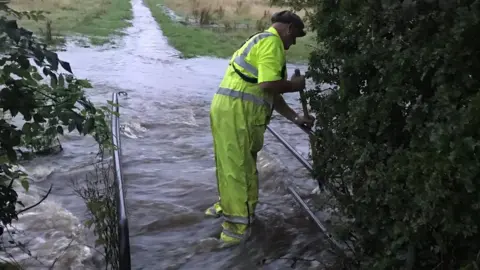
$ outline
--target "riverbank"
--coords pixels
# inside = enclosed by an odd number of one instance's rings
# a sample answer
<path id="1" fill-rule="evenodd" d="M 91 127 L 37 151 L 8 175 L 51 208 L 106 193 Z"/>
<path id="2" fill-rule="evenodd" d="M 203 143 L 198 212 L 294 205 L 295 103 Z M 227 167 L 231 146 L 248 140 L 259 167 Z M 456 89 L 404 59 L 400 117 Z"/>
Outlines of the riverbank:
<path id="1" fill-rule="evenodd" d="M 120 31 L 131 24 L 129 21 L 132 17 L 132 13 L 130 0 L 85 0 L 81 1 L 67 0 L 43 0 L 39 1 L 31 0 L 11 0 L 9 6 L 17 11 L 44 11 L 45 20 L 36 21 L 23 18 L 19 21 L 19 25 L 24 27 L 32 31 L 46 42 L 52 44 L 58 44 L 63 42 L 66 36 L 82 36 L 88 38 L 90 43 L 97 45 L 105 44 L 112 41 L 113 37 L 124 34 Z"/>
<path id="2" fill-rule="evenodd" d="M 151 12 L 170 44 L 178 50 L 187 58 L 198 56 L 210 56 L 222 58 L 228 58 L 251 34 L 269 27 L 271 14 L 282 9 L 278 7 L 270 7 L 261 1 L 248 0 L 242 1 L 226 0 L 222 1 L 196 0 L 145 0 L 146 5 L 150 8 Z M 314 38 L 312 34 L 308 34 L 305 38 L 298 39 L 296 44 L 287 53 L 287 61 L 291 63 L 302 63 L 307 62 L 311 47 L 314 43 Z"/>

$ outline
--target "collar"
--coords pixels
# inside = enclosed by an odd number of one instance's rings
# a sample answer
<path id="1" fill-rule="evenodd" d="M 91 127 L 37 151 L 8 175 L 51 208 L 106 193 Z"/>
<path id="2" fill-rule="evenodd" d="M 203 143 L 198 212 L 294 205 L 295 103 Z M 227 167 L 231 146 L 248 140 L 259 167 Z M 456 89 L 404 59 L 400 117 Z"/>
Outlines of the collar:
<path id="1" fill-rule="evenodd" d="M 278 31 L 272 26 L 270 27 L 265 31 L 268 32 L 269 32 L 277 36 L 278 37 L 280 37 Z"/>

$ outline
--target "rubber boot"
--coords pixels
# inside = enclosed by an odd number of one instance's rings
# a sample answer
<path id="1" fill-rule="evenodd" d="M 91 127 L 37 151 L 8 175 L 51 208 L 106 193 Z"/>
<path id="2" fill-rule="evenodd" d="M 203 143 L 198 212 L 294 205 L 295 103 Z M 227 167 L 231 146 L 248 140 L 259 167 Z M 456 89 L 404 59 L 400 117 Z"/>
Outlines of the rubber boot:
<path id="1" fill-rule="evenodd" d="M 207 217 L 211 217 L 218 218 L 222 215 L 222 211 L 223 212 L 219 202 L 216 202 L 215 204 L 207 209 L 206 208 L 205 214 Z"/>
<path id="2" fill-rule="evenodd" d="M 225 220 L 222 224 L 223 230 L 220 236 L 220 240 L 226 245 L 228 246 L 237 245 L 245 241 L 250 237 L 251 231 L 250 227 L 248 225 L 242 224 L 237 224 L 226 221 Z"/>

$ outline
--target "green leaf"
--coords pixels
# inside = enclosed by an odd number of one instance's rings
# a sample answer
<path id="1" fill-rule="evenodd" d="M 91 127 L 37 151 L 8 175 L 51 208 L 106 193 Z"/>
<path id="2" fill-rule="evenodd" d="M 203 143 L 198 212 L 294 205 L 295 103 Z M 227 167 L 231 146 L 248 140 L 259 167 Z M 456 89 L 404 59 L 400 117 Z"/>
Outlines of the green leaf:
<path id="1" fill-rule="evenodd" d="M 70 73 L 72 73 L 71 67 L 69 63 L 64 61 L 59 61 L 61 66 L 67 71 Z"/>
<path id="2" fill-rule="evenodd" d="M 29 183 L 28 179 L 29 178 L 23 177 L 20 179 L 22 187 L 28 192 L 29 188 Z"/>
<path id="3" fill-rule="evenodd" d="M 46 121 L 43 116 L 37 113 L 38 114 L 34 114 L 33 117 L 34 121 L 38 123 L 45 123 Z"/>
<path id="4" fill-rule="evenodd" d="M 4 66 L 7 60 L 7 58 L 6 57 L 2 57 L 1 59 L 0 57 L 0 66 Z"/>
<path id="5" fill-rule="evenodd" d="M 64 77 L 61 73 L 58 78 L 58 83 L 59 87 L 64 88 L 65 86 L 65 82 Z"/>
<path id="6" fill-rule="evenodd" d="M 27 122 L 23 125 L 22 130 L 22 131 L 25 135 L 30 136 L 32 127 L 32 124 L 28 122 Z"/>
<path id="7" fill-rule="evenodd" d="M 49 68 L 48 67 L 44 67 L 42 70 L 43 74 L 46 76 L 48 76 L 51 72 Z"/>
<path id="8" fill-rule="evenodd" d="M 26 70 L 30 67 L 30 63 L 26 56 L 22 55 L 20 55 L 17 60 L 18 60 L 19 63 L 22 69 Z"/>
<path id="9" fill-rule="evenodd" d="M 64 77 L 66 78 L 66 82 L 70 84 L 71 83 L 73 82 L 74 78 L 71 74 L 68 74 Z"/>
<path id="10" fill-rule="evenodd" d="M 17 155 L 16 151 L 12 148 L 8 147 L 6 150 L 9 161 L 13 163 L 16 163 L 17 159 Z"/>
<path id="11" fill-rule="evenodd" d="M 90 133 L 95 125 L 94 122 L 95 124 L 95 120 L 94 118 L 91 118 L 87 119 L 84 126 L 83 127 L 83 134 L 85 135 Z"/>
<path id="12" fill-rule="evenodd" d="M 87 227 L 89 229 L 90 229 L 94 222 L 92 221 L 94 220 L 89 219 L 87 220 L 86 220 L 84 224 L 86 228 Z"/>
<path id="13" fill-rule="evenodd" d="M 35 122 L 31 123 L 31 128 L 32 132 L 36 133 L 40 131 L 41 130 L 43 130 L 43 128 L 38 122 Z"/>
<path id="14" fill-rule="evenodd" d="M 112 106 L 115 107 L 119 107 L 119 104 L 118 103 L 114 103 L 110 100 L 107 100 L 107 103 Z"/>
<path id="15" fill-rule="evenodd" d="M 21 131 L 15 130 L 11 133 L 10 144 L 12 146 L 19 146 L 21 142 L 21 135 L 22 135 Z"/>
<path id="16" fill-rule="evenodd" d="M 56 75 L 54 73 L 50 73 L 50 85 L 52 88 L 56 88 L 58 85 L 58 81 Z"/>
<path id="17" fill-rule="evenodd" d="M 99 239 L 96 239 L 95 243 L 95 247 L 101 246 L 105 244 L 105 241 L 101 238 L 97 238 Z"/>
<path id="18" fill-rule="evenodd" d="M 10 113 L 14 118 L 18 113 L 18 109 L 16 107 L 12 107 L 11 109 L 10 107 Z"/>
<path id="19" fill-rule="evenodd" d="M 32 78 L 34 78 L 36 80 L 41 80 L 44 78 L 37 72 L 32 72 Z"/>
<path id="20" fill-rule="evenodd" d="M 57 128 L 56 129 L 59 134 L 64 135 L 64 131 L 62 126 L 57 126 Z"/>
<path id="21" fill-rule="evenodd" d="M 45 54 L 46 57 L 48 62 L 50 63 L 52 70 L 57 70 L 58 68 L 59 61 L 58 56 L 56 53 L 48 51 L 46 51 Z"/>
<path id="22" fill-rule="evenodd" d="M 71 132 L 76 128 L 76 124 L 75 121 L 72 120 L 69 124 L 68 127 L 68 131 Z"/>
<path id="23" fill-rule="evenodd" d="M 23 112 L 23 116 L 26 121 L 30 121 L 32 119 L 32 115 L 31 115 L 30 111 L 23 111 L 22 114 Z"/>
<path id="24" fill-rule="evenodd" d="M 85 88 L 93 88 L 93 87 L 88 80 L 77 80 L 77 83 L 81 86 Z"/>

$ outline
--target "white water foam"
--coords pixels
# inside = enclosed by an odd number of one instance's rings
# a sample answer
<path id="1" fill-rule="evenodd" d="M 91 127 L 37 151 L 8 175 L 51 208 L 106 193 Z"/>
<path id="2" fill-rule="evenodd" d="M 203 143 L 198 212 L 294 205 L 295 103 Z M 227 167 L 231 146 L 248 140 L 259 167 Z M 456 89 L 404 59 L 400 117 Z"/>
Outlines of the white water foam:
<path id="1" fill-rule="evenodd" d="M 132 139 L 136 139 L 144 137 L 140 134 L 148 131 L 148 129 L 144 127 L 138 122 L 129 121 L 125 123 L 120 125 L 120 130 L 122 134 Z"/>
<path id="2" fill-rule="evenodd" d="M 9 261 L 15 261 L 26 269 L 97 269 L 99 264 L 101 264 L 100 255 L 93 247 L 88 247 L 87 242 L 87 230 L 81 223 L 79 219 L 52 198 L 48 198 L 35 207 L 19 215 L 19 219 L 6 228 L 4 233 L 1 237 L 5 245 L 7 246 L 6 251 L 13 256 L 13 260 L 5 255 L 0 258 Z M 18 200 L 22 202 L 26 207 L 33 205 L 40 201 L 46 192 L 41 190 L 32 184 L 27 192 L 18 182 L 14 182 L 14 188 L 18 195 Z M 36 168 L 30 172 L 18 165 L 18 169 L 35 176 L 39 178 L 44 178 L 53 171 L 51 168 Z M 18 244 L 8 244 L 12 239 Z M 23 207 L 17 205 L 17 211 L 22 209 Z M 32 182 L 33 178 L 28 181 Z"/>

